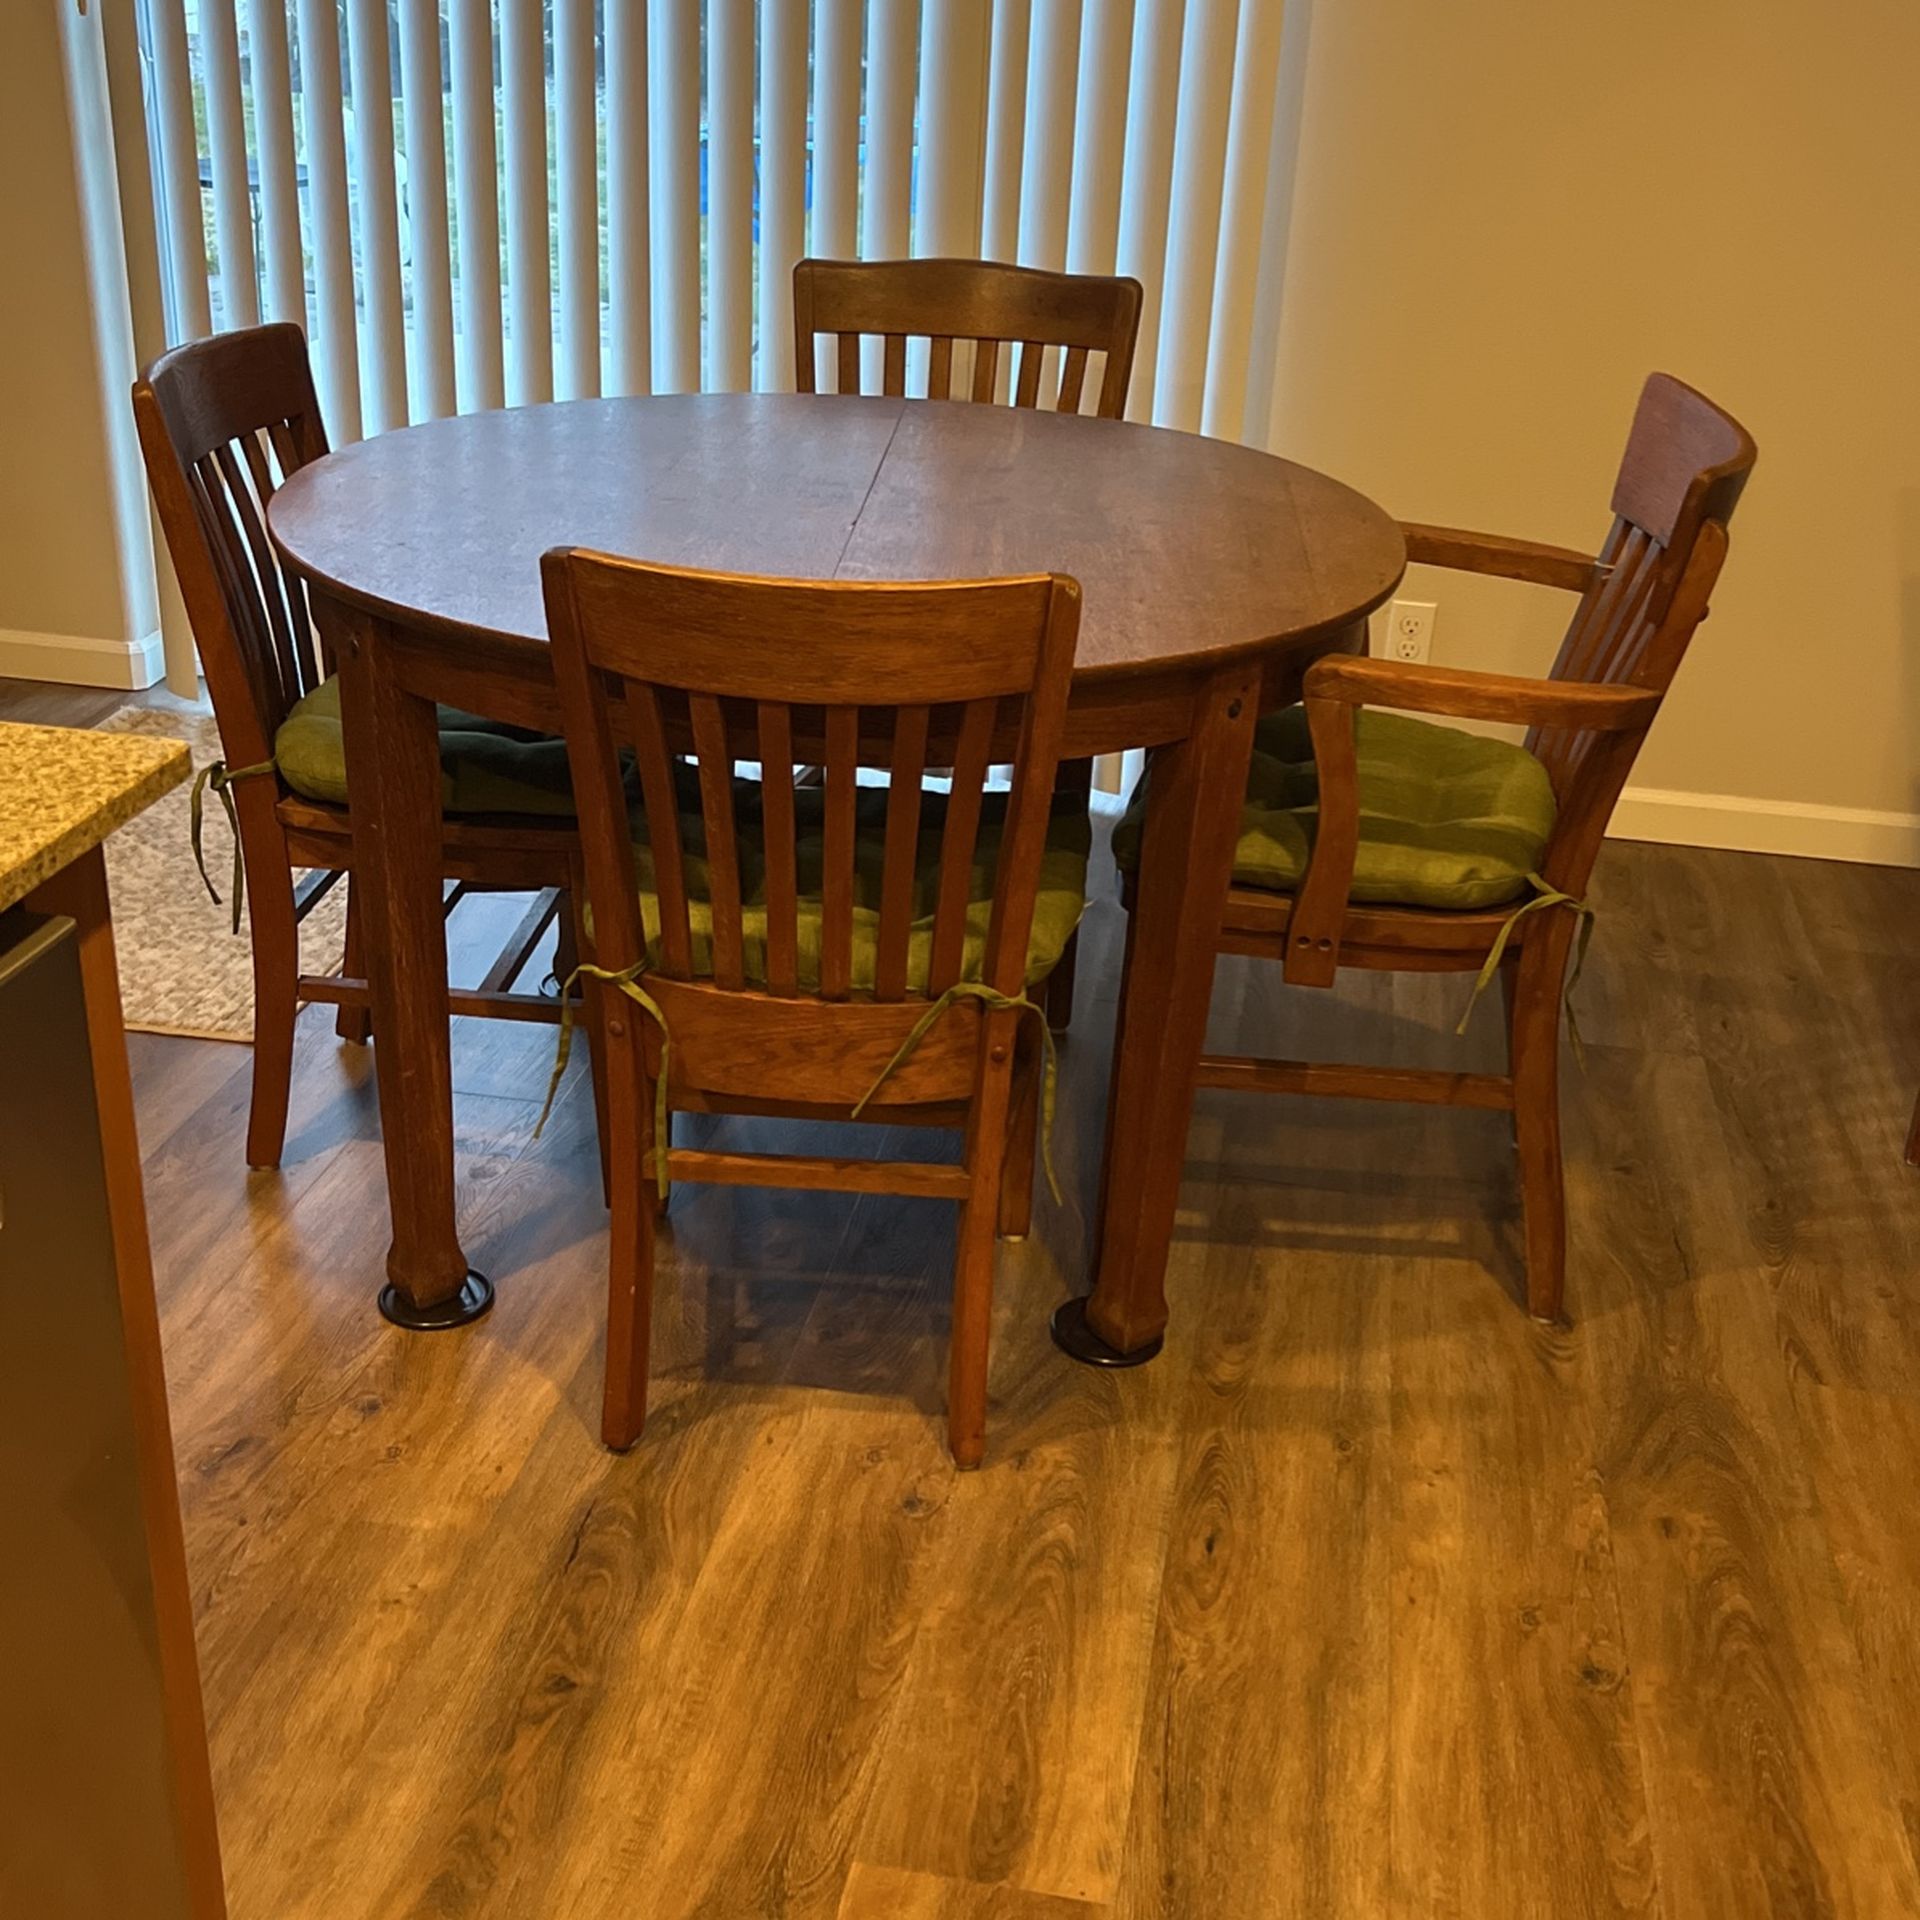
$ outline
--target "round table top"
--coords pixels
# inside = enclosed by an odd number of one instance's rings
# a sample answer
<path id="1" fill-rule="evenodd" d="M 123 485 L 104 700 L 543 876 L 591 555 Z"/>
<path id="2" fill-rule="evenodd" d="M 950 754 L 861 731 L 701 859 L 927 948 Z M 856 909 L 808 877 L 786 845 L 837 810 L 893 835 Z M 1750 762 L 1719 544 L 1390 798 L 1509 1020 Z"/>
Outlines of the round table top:
<path id="1" fill-rule="evenodd" d="M 716 394 L 590 400 L 461 415 L 351 444 L 293 474 L 269 504 L 272 536 L 296 571 L 348 601 L 399 620 L 544 643 L 539 556 L 553 545 L 580 545 L 666 563 L 801 579 L 961 579 L 1056 570 L 1077 577 L 1085 594 L 1076 673 L 1119 676 L 1217 660 L 1343 629 L 1387 599 L 1406 565 L 1397 525 L 1366 497 L 1316 472 L 1239 444 L 1135 424 L 1006 407 L 872 397 Z"/>

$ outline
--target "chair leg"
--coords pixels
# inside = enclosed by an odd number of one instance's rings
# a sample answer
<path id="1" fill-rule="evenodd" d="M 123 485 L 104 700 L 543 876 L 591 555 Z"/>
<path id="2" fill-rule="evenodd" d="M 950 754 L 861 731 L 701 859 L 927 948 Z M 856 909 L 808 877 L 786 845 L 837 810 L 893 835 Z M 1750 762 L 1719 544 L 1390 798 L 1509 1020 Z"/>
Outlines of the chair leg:
<path id="1" fill-rule="evenodd" d="M 350 874 L 345 882 L 348 888 L 343 973 L 350 978 L 366 978 L 363 948 L 363 920 L 357 885 Z M 370 1010 L 363 1004 L 359 1006 L 339 1006 L 335 1023 L 337 1037 L 352 1043 L 365 1045 L 371 1036 Z"/>
<path id="2" fill-rule="evenodd" d="M 958 1221 L 949 1364 L 949 1446 L 957 1467 L 977 1468 L 984 1454 L 993 1281 L 1002 1173 L 1006 1154 L 1016 1015 L 997 1012 L 988 1015 L 982 1035 L 982 1069 L 977 1079 L 967 1129 L 966 1152 L 970 1184 Z"/>
<path id="3" fill-rule="evenodd" d="M 590 993 L 584 996 L 578 1020 L 588 1045 L 604 1205 L 611 1207 L 613 1198 L 608 1079 L 608 1042 L 602 1021 L 600 996 Z M 563 988 L 586 948 L 583 910 L 584 890 L 577 882 L 562 897 L 554 971 Z"/>
<path id="4" fill-rule="evenodd" d="M 298 929 L 295 917 L 291 871 L 282 859 L 248 861 L 248 900 L 254 995 L 253 1044 L 250 1111 L 246 1147 L 247 1164 L 253 1168 L 277 1168 L 281 1162 L 287 1125 L 298 996 Z"/>
<path id="5" fill-rule="evenodd" d="M 949 1375 L 949 1446 L 956 1465 L 965 1470 L 979 1467 L 984 1454 L 997 1199 L 995 1184 L 978 1180 L 960 1212 L 953 1301 Z"/>
<path id="6" fill-rule="evenodd" d="M 1528 1312 L 1537 1319 L 1556 1320 L 1562 1312 L 1566 1256 L 1566 1221 L 1558 1085 L 1561 990 L 1570 937 L 1557 928 L 1545 938 L 1528 942 L 1516 974 L 1510 1035 L 1515 1102 L 1514 1117 L 1522 1189 Z"/>
<path id="7" fill-rule="evenodd" d="M 1503 1018 L 1509 1039 L 1509 1067 L 1511 1071 L 1515 1050 L 1514 1033 L 1520 953 L 1510 951 L 1503 961 L 1499 970 L 1499 984 L 1503 1007 Z M 1510 1128 L 1514 1145 L 1517 1151 L 1519 1135 L 1518 1107 L 1510 1117 Z"/>
<path id="8" fill-rule="evenodd" d="M 1037 1045 L 1024 1027 L 1020 1053 L 1016 1066 L 1007 1144 L 999 1191 L 998 1233 L 1006 1239 L 1024 1239 L 1031 1231 L 1038 1136 L 1041 1083 Z"/>
<path id="9" fill-rule="evenodd" d="M 610 1140 L 612 1155 L 607 1351 L 602 1424 L 603 1444 L 615 1451 L 625 1451 L 639 1439 L 645 1423 L 648 1387 L 656 1212 L 654 1196 L 644 1163 L 650 1129 L 651 1095 L 638 1061 L 638 1044 L 630 1031 L 609 1048 Z"/>
<path id="10" fill-rule="evenodd" d="M 596 1120 L 596 1138 L 604 1204 L 611 1207 L 613 1198 L 613 1155 L 610 1134 L 607 1052 L 607 1038 L 592 996 L 588 997 L 579 1019 L 589 1048 L 589 1066 Z"/>
<path id="11" fill-rule="evenodd" d="M 1078 935 L 1076 930 L 1047 980 L 1044 998 L 1045 1016 L 1052 1031 L 1060 1034 L 1068 1029 L 1072 1014 L 1075 987 Z M 1061 762 L 1056 773 L 1056 793 L 1078 795 L 1083 810 L 1089 808 L 1095 768 L 1092 759 Z"/>
<path id="12" fill-rule="evenodd" d="M 1076 971 L 1078 936 L 1077 929 L 1067 943 L 1059 959 L 1048 977 L 1044 991 L 1044 1009 L 1048 1027 L 1057 1034 L 1067 1031 L 1072 1017 Z"/>
<path id="13" fill-rule="evenodd" d="M 578 881 L 562 892 L 556 926 L 556 942 L 553 972 L 555 979 L 563 986 L 580 963 L 586 944 L 584 921 L 583 884 Z"/>

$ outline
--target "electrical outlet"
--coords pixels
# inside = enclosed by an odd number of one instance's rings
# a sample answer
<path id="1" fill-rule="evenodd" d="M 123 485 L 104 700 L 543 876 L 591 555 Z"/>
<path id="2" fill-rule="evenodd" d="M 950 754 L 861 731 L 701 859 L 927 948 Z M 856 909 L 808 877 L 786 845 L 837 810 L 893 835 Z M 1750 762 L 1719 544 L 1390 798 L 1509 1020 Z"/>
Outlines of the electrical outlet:
<path id="1" fill-rule="evenodd" d="M 1424 663 L 1430 659 L 1433 634 L 1437 613 L 1437 603 L 1397 599 L 1391 604 L 1388 622 L 1388 658 L 1405 663 Z"/>

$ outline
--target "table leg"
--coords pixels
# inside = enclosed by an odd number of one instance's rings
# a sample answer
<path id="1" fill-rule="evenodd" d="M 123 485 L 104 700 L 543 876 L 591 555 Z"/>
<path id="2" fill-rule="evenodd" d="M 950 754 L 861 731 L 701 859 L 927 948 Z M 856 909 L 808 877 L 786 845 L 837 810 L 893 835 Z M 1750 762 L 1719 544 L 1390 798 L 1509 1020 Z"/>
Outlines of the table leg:
<path id="1" fill-rule="evenodd" d="M 365 914 L 364 937 L 377 1082 L 393 1234 L 379 1310 L 396 1325 L 423 1330 L 460 1326 L 478 1317 L 492 1304 L 492 1284 L 468 1267 L 456 1230 L 446 939 L 442 906 L 441 779 L 435 706 L 397 685 L 382 623 L 344 611 L 330 622 L 341 674 L 344 739 L 352 798 L 356 904 Z"/>
<path id="2" fill-rule="evenodd" d="M 1159 749 L 1154 761 L 1129 940 L 1130 959 L 1115 1045 L 1092 1295 L 1063 1304 L 1053 1318 L 1053 1337 L 1065 1352 L 1090 1364 L 1125 1367 L 1149 1360 L 1159 1351 L 1168 1314 L 1163 1285 L 1183 1167 L 1195 1071 L 1204 1043 L 1217 940 L 1231 869 L 1259 700 L 1259 667 L 1244 666 L 1217 674 L 1197 695 L 1192 731 L 1184 741 Z"/>

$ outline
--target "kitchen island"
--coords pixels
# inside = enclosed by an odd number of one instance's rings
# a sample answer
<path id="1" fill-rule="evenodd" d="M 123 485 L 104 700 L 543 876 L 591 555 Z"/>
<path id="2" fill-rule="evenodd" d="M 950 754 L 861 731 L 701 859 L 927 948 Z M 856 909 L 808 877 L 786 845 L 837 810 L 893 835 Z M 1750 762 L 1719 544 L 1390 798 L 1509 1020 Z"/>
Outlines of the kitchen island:
<path id="1" fill-rule="evenodd" d="M 154 1920 L 219 1920 L 225 1911 L 103 852 L 105 838 L 191 773 L 185 744 L 125 734 L 0 723 L 0 1698 L 0 1913 L 80 1920 L 139 1914 Z"/>

